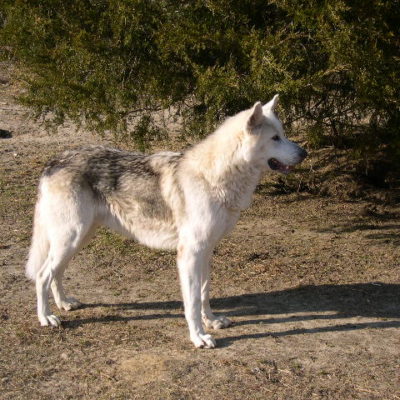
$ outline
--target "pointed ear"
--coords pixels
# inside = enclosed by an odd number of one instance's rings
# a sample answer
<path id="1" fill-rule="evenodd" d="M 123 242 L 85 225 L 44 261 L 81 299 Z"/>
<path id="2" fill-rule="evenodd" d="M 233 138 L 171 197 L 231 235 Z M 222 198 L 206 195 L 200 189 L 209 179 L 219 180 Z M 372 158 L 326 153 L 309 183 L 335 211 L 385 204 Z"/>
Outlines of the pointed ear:
<path id="1" fill-rule="evenodd" d="M 251 110 L 251 114 L 247 121 L 247 128 L 250 130 L 261 124 L 261 123 L 263 119 L 263 108 L 261 102 L 256 102 Z"/>
<path id="2" fill-rule="evenodd" d="M 266 113 L 270 111 L 273 111 L 276 106 L 278 102 L 279 96 L 277 93 L 273 98 L 273 99 L 263 106 L 263 111 Z"/>

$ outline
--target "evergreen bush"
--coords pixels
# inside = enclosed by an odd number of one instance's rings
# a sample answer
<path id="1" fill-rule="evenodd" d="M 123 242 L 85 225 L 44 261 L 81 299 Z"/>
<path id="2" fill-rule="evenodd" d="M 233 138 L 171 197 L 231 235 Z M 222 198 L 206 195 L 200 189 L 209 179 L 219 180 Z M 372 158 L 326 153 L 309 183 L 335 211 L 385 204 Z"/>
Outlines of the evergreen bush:
<path id="1" fill-rule="evenodd" d="M 400 117 L 399 106 L 400 84 L 399 21 L 400 5 L 398 0 L 243 0 L 239 1 L 229 0 L 2 0 L 0 43 L 3 58 L 10 58 L 18 65 L 27 89 L 20 101 L 36 110 L 39 116 L 51 112 L 54 121 L 61 124 L 66 116 L 99 132 L 113 131 L 116 135 L 130 135 L 142 148 L 165 131 L 155 116 L 155 111 L 168 109 L 182 119 L 182 133 L 201 136 L 209 132 L 223 118 L 253 104 L 257 100 L 267 101 L 277 92 L 281 93 L 283 115 L 288 126 L 297 121 L 306 124 L 309 144 L 315 147 L 329 145 L 349 149 L 367 172 L 381 164 L 389 182 L 395 180 L 400 168 Z"/>

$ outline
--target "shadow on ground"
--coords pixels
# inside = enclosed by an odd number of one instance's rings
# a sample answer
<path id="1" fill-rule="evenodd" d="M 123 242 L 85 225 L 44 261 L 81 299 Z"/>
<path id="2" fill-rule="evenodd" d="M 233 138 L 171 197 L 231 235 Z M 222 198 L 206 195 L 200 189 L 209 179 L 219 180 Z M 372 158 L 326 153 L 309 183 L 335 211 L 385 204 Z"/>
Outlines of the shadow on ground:
<path id="1" fill-rule="evenodd" d="M 273 332 L 267 329 L 265 333 L 246 334 L 219 340 L 219 346 L 225 346 L 238 340 L 268 337 L 279 337 L 303 334 L 359 330 L 370 328 L 400 328 L 400 308 L 400 284 L 370 283 L 363 284 L 304 286 L 287 290 L 264 293 L 260 293 L 214 299 L 211 303 L 213 309 L 231 317 L 240 317 L 235 326 L 286 323 L 305 321 L 327 320 L 329 326 L 310 328 L 304 328 Z M 171 318 L 183 318 L 183 310 L 181 301 L 162 301 L 158 302 L 128 303 L 107 304 L 105 303 L 87 304 L 83 308 L 112 308 L 116 314 L 102 317 L 95 317 L 65 321 L 64 326 L 68 328 L 73 328 L 90 323 L 102 323 Z M 332 321 L 353 317 L 377 318 L 381 321 L 366 322 L 360 321 L 343 324 L 332 324 Z M 158 310 L 157 313 L 127 316 L 126 311 L 141 311 Z M 178 309 L 179 313 L 170 312 Z M 290 314 L 285 317 L 281 314 Z M 322 314 L 328 312 L 332 314 Z M 269 316 L 263 319 L 265 315 Z"/>
<path id="2" fill-rule="evenodd" d="M 365 238 L 369 239 L 382 240 L 387 242 L 391 242 L 396 245 L 400 244 L 400 224 L 393 225 L 393 224 L 382 225 L 368 224 L 356 221 L 349 226 L 344 227 L 336 226 L 329 228 L 317 230 L 318 232 L 323 233 L 334 233 L 338 234 L 360 232 L 370 232 L 372 231 L 376 233 L 370 233 L 365 235 Z"/>

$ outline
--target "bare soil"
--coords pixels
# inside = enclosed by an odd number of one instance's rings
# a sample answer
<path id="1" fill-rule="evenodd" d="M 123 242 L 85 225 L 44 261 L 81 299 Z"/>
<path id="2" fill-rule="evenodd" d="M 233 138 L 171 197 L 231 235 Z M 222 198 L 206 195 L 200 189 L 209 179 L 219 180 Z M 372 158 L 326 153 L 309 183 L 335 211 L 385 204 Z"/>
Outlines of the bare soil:
<path id="1" fill-rule="evenodd" d="M 356 399 L 400 399 L 400 206 L 375 204 L 361 200 L 346 201 L 333 197 L 320 197 L 304 193 L 281 193 L 267 178 L 258 188 L 252 207 L 244 213 L 234 232 L 219 245 L 215 252 L 212 279 L 212 305 L 217 312 L 227 315 L 235 322 L 231 328 L 214 332 L 219 347 L 213 350 L 195 350 L 189 340 L 182 307 L 174 254 L 150 250 L 104 230 L 74 259 L 66 273 L 65 283 L 69 293 L 84 302 L 84 308 L 70 312 L 55 312 L 63 318 L 63 326 L 58 329 L 40 327 L 36 318 L 34 285 L 24 277 L 24 265 L 29 246 L 37 182 L 45 161 L 52 155 L 67 148 L 90 142 L 97 143 L 105 141 L 67 125 L 50 135 L 11 99 L 15 88 L 4 76 L 0 81 L 0 128 L 4 131 L 0 140 L 0 399 Z"/>

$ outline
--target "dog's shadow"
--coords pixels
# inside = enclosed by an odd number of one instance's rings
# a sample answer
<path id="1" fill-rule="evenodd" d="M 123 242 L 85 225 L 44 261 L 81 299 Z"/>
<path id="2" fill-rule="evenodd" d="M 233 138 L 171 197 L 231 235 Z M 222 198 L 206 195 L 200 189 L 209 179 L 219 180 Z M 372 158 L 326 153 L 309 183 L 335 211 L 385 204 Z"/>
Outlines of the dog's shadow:
<path id="1" fill-rule="evenodd" d="M 233 318 L 234 326 L 254 325 L 266 324 L 265 333 L 251 333 L 219 340 L 219 346 L 225 346 L 235 341 L 245 339 L 256 339 L 270 336 L 279 337 L 301 334 L 309 334 L 323 332 L 346 331 L 374 328 L 400 328 L 400 284 L 371 283 L 335 285 L 312 285 L 279 291 L 218 298 L 211 301 L 211 306 L 217 312 Z M 115 314 L 97 318 L 77 319 L 65 321 L 64 326 L 68 328 L 74 328 L 89 323 L 104 323 L 116 321 L 147 320 L 169 318 L 183 318 L 183 310 L 181 301 L 163 301 L 153 302 L 107 304 L 101 303 L 84 305 L 84 308 L 105 307 L 115 309 Z M 275 332 L 267 327 L 272 324 L 281 324 L 316 320 L 326 320 L 329 325 L 321 327 L 280 330 Z M 126 316 L 126 311 L 157 310 L 156 313 Z M 344 318 L 363 317 L 354 322 L 342 324 Z M 374 318 L 374 321 L 363 321 L 363 318 Z M 340 319 L 340 323 L 331 323 Z M 240 318 L 235 322 L 235 316 Z"/>

